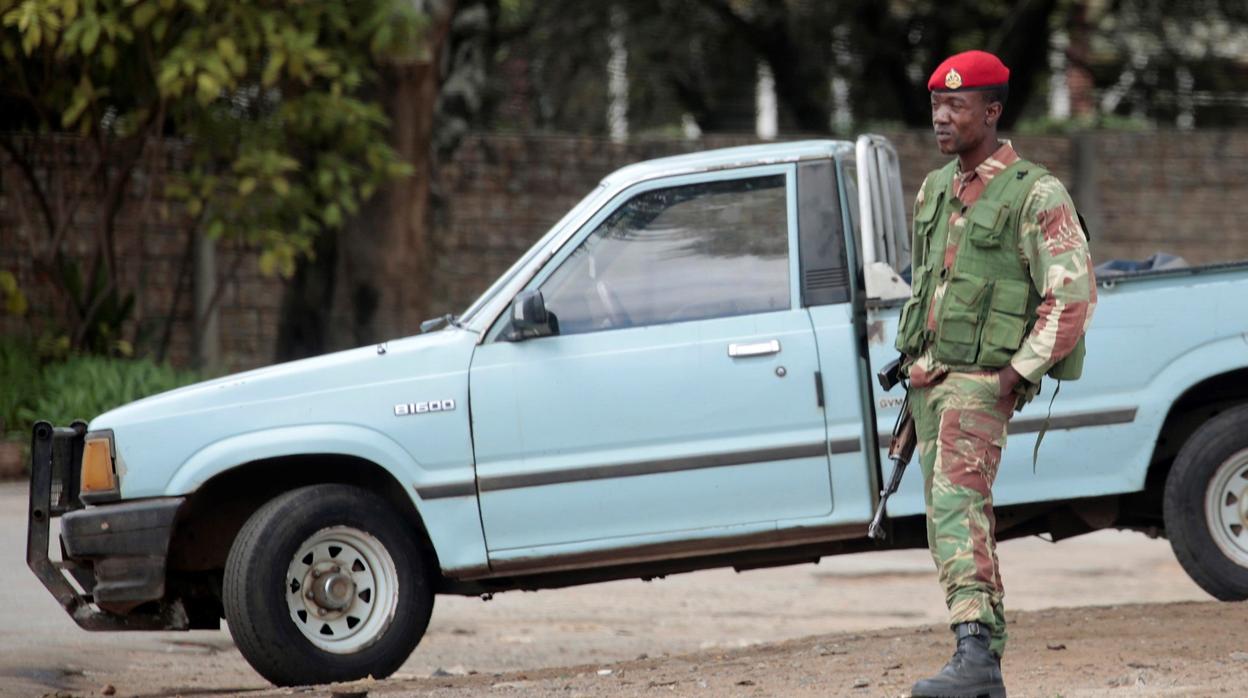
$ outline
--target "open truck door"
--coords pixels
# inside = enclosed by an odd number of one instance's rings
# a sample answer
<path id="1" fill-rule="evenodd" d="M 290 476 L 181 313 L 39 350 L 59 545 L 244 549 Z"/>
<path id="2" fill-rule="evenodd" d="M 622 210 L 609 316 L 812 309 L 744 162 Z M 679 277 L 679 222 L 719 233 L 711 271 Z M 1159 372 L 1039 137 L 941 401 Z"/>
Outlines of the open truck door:
<path id="1" fill-rule="evenodd" d="M 866 301 L 864 305 L 867 341 L 866 348 L 871 376 L 898 356 L 894 346 L 900 303 L 910 297 L 909 270 L 911 259 L 911 237 L 906 215 L 907 203 L 902 189 L 899 157 L 893 145 L 883 136 L 864 133 L 855 143 L 856 223 Z M 872 380 L 863 388 L 868 391 L 869 419 L 876 429 L 876 453 L 871 465 L 875 470 L 876 482 L 882 485 L 885 478 L 883 453 L 889 446 L 891 432 L 904 398 L 904 390 L 883 391 Z M 893 516 L 914 514 L 923 512 L 922 477 L 913 475 L 907 480 L 903 480 L 901 490 L 888 501 L 888 515 Z"/>
<path id="2" fill-rule="evenodd" d="M 857 139 L 855 149 L 858 190 L 857 195 L 858 201 L 862 263 L 868 299 L 906 298 L 910 291 L 908 284 L 899 284 L 896 277 L 902 277 L 910 263 L 911 243 L 901 182 L 899 157 L 895 149 L 887 139 L 880 135 L 864 134 Z"/>

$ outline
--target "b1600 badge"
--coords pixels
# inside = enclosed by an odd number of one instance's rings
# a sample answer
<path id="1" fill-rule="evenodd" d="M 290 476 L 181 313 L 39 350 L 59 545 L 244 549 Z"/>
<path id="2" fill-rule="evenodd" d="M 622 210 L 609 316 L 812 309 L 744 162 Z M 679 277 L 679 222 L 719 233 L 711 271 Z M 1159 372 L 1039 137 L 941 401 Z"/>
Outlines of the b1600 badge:
<path id="1" fill-rule="evenodd" d="M 395 404 L 394 411 L 395 416 L 403 416 L 439 412 L 451 411 L 455 409 L 456 405 L 454 399 L 446 399 L 422 402 Z"/>

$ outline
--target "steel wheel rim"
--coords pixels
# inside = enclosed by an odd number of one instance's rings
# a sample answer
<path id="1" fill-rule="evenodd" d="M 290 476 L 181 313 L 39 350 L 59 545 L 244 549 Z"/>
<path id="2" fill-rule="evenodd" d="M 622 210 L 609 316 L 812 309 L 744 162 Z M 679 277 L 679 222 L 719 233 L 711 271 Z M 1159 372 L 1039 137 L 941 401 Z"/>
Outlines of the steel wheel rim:
<path id="1" fill-rule="evenodd" d="M 371 645 L 382 637 L 393 621 L 398 603 L 399 582 L 395 563 L 384 545 L 374 536 L 353 527 L 337 526 L 319 530 L 300 544 L 290 562 L 285 577 L 284 590 L 291 619 L 297 629 L 316 647 L 334 654 L 347 654 L 357 652 Z"/>
<path id="2" fill-rule="evenodd" d="M 1232 455 L 1219 466 L 1210 482 L 1205 499 L 1205 510 L 1208 526 L 1214 541 L 1223 554 L 1240 566 L 1248 567 L 1248 448 Z"/>

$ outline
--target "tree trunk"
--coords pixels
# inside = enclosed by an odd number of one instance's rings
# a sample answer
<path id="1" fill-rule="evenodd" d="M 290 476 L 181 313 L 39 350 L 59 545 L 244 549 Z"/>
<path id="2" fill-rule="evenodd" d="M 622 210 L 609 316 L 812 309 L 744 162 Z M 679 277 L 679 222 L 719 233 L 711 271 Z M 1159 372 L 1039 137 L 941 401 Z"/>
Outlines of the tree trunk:
<path id="1" fill-rule="evenodd" d="M 427 60 L 380 66 L 378 91 L 392 125 L 390 143 L 399 158 L 413 167 L 411 176 L 391 181 L 366 202 L 339 232 L 322 235 L 315 259 L 301 261 L 285 293 L 276 356 L 281 361 L 415 334 L 427 308 L 433 265 L 430 223 L 434 117 L 439 88 L 438 57 L 442 54 L 453 11 L 452 2 L 432 2 Z"/>
<path id="2" fill-rule="evenodd" d="M 328 330 L 329 314 L 336 286 L 335 271 L 338 255 L 338 237 L 331 234 L 322 234 L 314 242 L 314 258 L 301 261 L 286 286 L 282 304 L 278 330 L 275 358 L 279 362 L 314 356 L 336 348 L 329 344 L 330 334 Z"/>
<path id="3" fill-rule="evenodd" d="M 409 177 L 393 181 L 379 191 L 343 229 L 339 237 L 342 283 L 336 298 L 336 322 L 330 330 L 335 344 L 360 345 L 415 333 L 428 305 L 433 270 L 430 205 L 431 181 L 434 176 L 432 138 L 435 105 L 438 91 L 436 66 L 430 63 L 385 67 L 382 82 L 383 97 L 392 125 L 392 145 L 401 159 L 413 167 Z"/>

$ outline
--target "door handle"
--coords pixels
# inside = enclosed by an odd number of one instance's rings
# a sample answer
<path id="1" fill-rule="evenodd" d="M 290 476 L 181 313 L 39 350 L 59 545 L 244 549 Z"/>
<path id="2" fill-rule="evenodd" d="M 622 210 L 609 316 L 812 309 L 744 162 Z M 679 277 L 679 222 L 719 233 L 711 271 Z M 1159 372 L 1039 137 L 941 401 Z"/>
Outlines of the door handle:
<path id="1" fill-rule="evenodd" d="M 728 347 L 728 355 L 732 358 L 758 356 L 780 353 L 781 347 L 779 340 L 773 339 L 768 341 L 753 343 L 731 343 Z"/>

